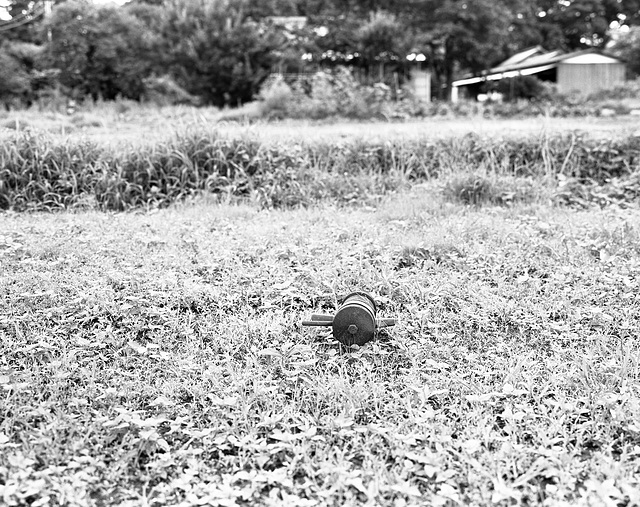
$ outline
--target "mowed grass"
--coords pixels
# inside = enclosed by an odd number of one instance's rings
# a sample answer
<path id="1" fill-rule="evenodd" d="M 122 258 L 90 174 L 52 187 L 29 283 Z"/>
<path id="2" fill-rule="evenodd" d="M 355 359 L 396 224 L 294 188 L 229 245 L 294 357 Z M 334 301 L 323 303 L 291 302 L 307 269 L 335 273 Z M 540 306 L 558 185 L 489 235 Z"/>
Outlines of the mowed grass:
<path id="1" fill-rule="evenodd" d="M 385 198 L 378 206 L 342 208 L 324 204 L 303 209 L 267 210 L 254 206 L 197 202 L 149 212 L 112 213 L 0 214 L 0 498 L 5 505 L 530 505 L 640 505 L 640 210 L 615 208 L 576 210 L 535 202 L 504 207 L 463 205 L 430 182 Z M 360 349 L 343 350 L 324 329 L 300 327 L 312 312 L 333 312 L 339 297 L 353 290 L 368 291 L 378 300 L 381 316 L 398 318 L 398 325 Z"/>

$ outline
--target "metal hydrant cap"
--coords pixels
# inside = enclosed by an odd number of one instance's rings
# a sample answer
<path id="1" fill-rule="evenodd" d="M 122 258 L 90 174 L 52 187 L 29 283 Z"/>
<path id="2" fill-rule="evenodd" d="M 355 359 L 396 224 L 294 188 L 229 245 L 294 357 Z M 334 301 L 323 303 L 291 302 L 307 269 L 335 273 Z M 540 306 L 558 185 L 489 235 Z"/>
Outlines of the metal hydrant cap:
<path id="1" fill-rule="evenodd" d="M 333 335 L 337 340 L 346 345 L 363 345 L 374 338 L 376 327 L 376 308 L 374 300 L 369 296 L 363 293 L 351 293 L 344 299 L 335 316 L 332 325 Z"/>

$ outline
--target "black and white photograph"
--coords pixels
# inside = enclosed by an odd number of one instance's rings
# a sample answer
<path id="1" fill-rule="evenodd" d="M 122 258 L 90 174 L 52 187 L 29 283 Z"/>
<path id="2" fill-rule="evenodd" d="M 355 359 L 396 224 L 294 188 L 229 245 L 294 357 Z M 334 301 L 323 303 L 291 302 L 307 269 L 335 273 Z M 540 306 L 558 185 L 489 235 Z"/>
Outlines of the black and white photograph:
<path id="1" fill-rule="evenodd" d="M 0 507 L 418 507 L 640 507 L 640 0 L 0 0 Z"/>

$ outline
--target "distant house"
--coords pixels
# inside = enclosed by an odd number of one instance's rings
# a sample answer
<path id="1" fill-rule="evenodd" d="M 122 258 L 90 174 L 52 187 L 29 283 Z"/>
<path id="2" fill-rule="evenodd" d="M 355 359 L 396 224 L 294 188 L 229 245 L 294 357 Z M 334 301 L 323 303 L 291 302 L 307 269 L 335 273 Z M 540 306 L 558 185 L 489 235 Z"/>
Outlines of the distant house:
<path id="1" fill-rule="evenodd" d="M 604 89 L 609 89 L 624 82 L 626 77 L 626 67 L 623 61 L 595 49 L 590 49 L 567 53 L 560 51 L 545 51 L 542 47 L 538 46 L 518 53 L 495 67 L 478 75 L 469 76 L 453 82 L 452 95 L 452 100 L 456 101 L 461 90 L 465 90 L 468 96 L 477 96 L 480 92 L 483 84 L 489 81 L 496 81 L 507 78 L 534 75 L 542 80 L 556 83 L 559 93 L 577 92 L 588 94 Z"/>

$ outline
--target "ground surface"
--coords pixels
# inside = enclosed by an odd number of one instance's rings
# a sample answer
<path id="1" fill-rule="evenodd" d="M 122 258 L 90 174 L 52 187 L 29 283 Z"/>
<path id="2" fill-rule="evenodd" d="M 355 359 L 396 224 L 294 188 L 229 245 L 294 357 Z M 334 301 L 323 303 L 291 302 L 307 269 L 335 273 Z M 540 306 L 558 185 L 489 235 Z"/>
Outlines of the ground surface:
<path id="1" fill-rule="evenodd" d="M 560 132 L 580 131 L 594 137 L 625 137 L 640 131 L 640 117 L 631 115 L 605 118 L 554 118 L 542 117 L 515 119 L 449 118 L 445 117 L 403 122 L 359 122 L 353 121 L 333 122 L 284 121 L 277 123 L 258 122 L 250 125 L 236 122 L 219 121 L 220 111 L 213 109 L 199 109 L 187 107 L 169 107 L 159 110 L 125 103 L 113 105 L 107 104 L 86 110 L 80 110 L 70 115 L 52 112 L 24 111 L 5 113 L 4 117 L 0 117 L 0 140 L 6 140 L 17 129 L 30 128 L 47 132 L 54 136 L 88 139 L 101 144 L 126 145 L 164 141 L 172 134 L 186 129 L 213 130 L 230 136 L 250 135 L 264 141 L 311 140 L 338 140 L 346 138 L 383 139 L 439 138 L 473 133 L 492 136 L 530 136 L 550 135 Z"/>
<path id="2" fill-rule="evenodd" d="M 358 123 L 314 124 L 307 122 L 283 122 L 279 124 L 256 124 L 249 127 L 231 124 L 222 124 L 219 130 L 233 134 L 248 132 L 266 140 L 283 139 L 317 139 L 326 140 L 346 138 L 381 139 L 410 139 L 415 137 L 442 138 L 472 134 L 491 136 L 536 136 L 575 131 L 579 131 L 594 137 L 623 137 L 634 134 L 640 129 L 640 117 L 627 116 L 615 118 L 548 118 L 542 117 L 532 118 L 512 119 L 454 118 L 433 118 L 420 121 L 377 123 Z"/>
<path id="3" fill-rule="evenodd" d="M 640 212 L 614 209 L 577 211 L 540 205 L 472 208 L 444 201 L 436 186 L 423 186 L 390 198 L 375 209 L 337 209 L 332 207 L 278 212 L 203 203 L 150 213 L 0 214 L 0 497 L 6 505 L 260 505 L 454 505 L 459 504 L 640 505 Z M 343 351 L 324 331 L 299 326 L 314 311 L 330 312 L 339 297 L 355 288 L 375 294 L 383 315 L 397 317 L 400 324 L 359 350 Z"/>

